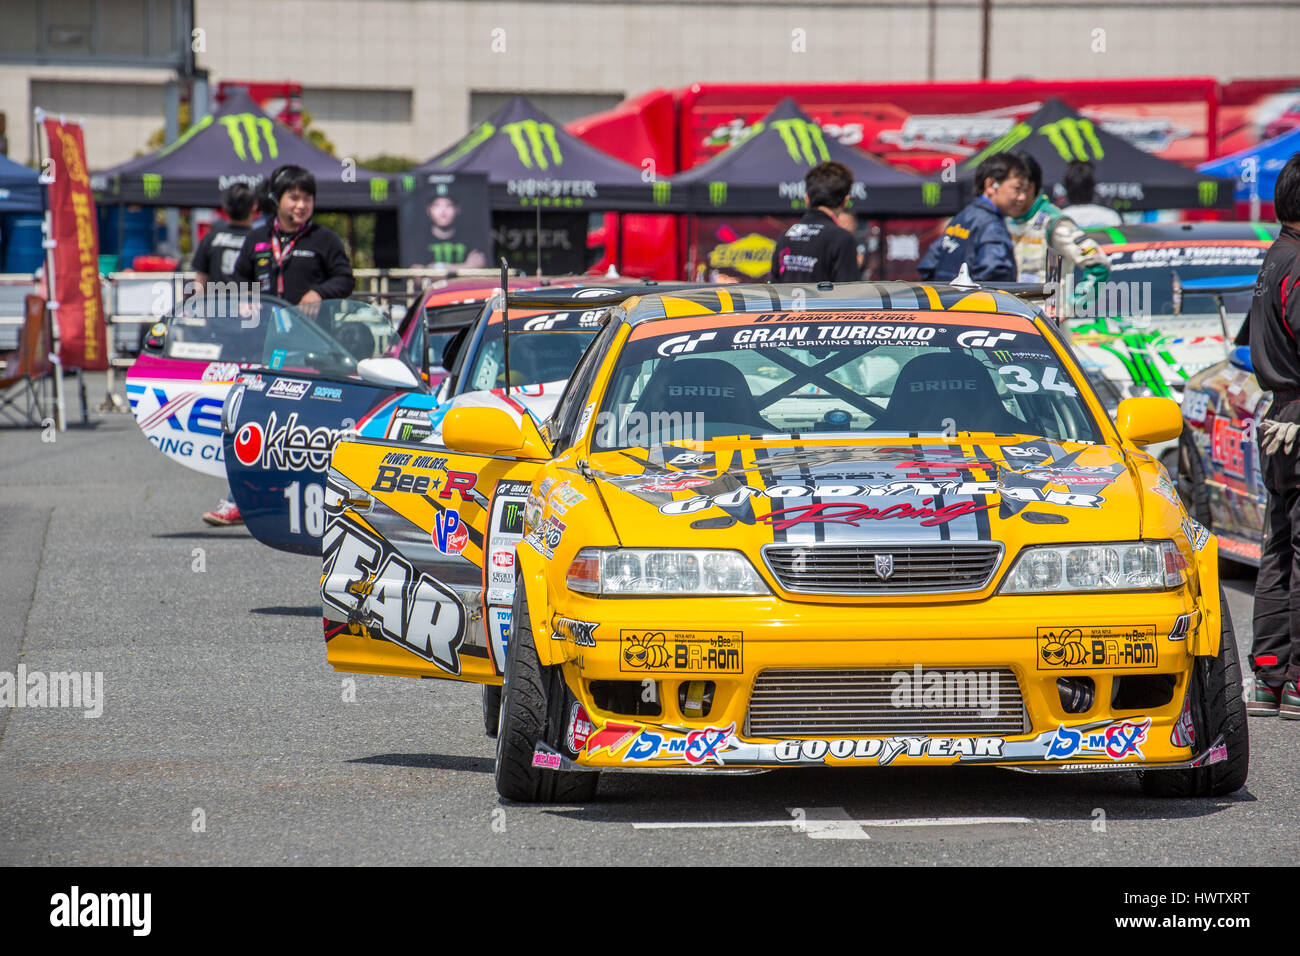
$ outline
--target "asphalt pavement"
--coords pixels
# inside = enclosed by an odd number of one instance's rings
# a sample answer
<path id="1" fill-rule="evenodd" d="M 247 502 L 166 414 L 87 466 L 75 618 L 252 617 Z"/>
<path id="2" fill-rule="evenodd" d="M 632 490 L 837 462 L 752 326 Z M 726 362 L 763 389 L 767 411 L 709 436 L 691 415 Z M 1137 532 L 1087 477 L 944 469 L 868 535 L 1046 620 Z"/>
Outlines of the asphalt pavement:
<path id="1" fill-rule="evenodd" d="M 1300 722 L 1251 718 L 1251 770 L 1245 790 L 1221 799 L 1163 800 L 1144 797 L 1131 774 L 1037 776 L 992 769 L 793 770 L 746 776 L 605 774 L 597 800 L 586 806 L 521 806 L 499 800 L 492 779 L 493 741 L 482 734 L 478 687 L 449 682 L 338 675 L 327 666 L 321 634 L 318 559 L 270 551 L 239 529 L 209 529 L 199 517 L 223 495 L 223 483 L 168 462 L 149 445 L 128 415 L 105 413 L 48 441 L 40 429 L 0 431 L 0 671 L 73 672 L 102 675 L 101 715 L 87 718 L 89 706 L 0 709 L 0 864 L 93 866 L 149 864 L 754 865 L 1245 865 L 1294 861 L 1300 848 Z M 1243 659 L 1250 644 L 1251 579 L 1225 581 Z M 90 395 L 103 394 L 102 378 L 91 377 Z"/>

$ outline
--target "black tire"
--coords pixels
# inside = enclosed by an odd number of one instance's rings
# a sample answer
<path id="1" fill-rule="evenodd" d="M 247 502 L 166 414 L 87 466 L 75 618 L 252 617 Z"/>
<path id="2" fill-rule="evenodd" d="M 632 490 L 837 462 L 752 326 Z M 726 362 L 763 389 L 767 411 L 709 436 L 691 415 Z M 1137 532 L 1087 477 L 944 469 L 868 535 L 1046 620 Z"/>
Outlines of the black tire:
<path id="1" fill-rule="evenodd" d="M 1204 469 L 1197 447 L 1185 430 L 1179 440 L 1176 488 L 1185 508 L 1194 519 L 1212 531 L 1213 526 Z M 1251 577 L 1256 573 L 1256 569 L 1225 556 L 1221 552 L 1219 559 L 1220 577 L 1227 579 L 1242 579 Z"/>
<path id="2" fill-rule="evenodd" d="M 489 737 L 495 738 L 498 734 L 500 717 L 500 708 L 502 693 L 500 685 L 484 685 L 482 696 L 482 712 L 485 734 Z"/>
<path id="3" fill-rule="evenodd" d="M 1216 658 L 1196 658 L 1190 686 L 1192 715 L 1196 738 L 1195 749 L 1202 750 L 1223 735 L 1227 749 L 1227 760 L 1204 767 L 1178 770 L 1150 770 L 1141 772 L 1141 788 L 1149 795 L 1165 797 L 1185 797 L 1224 796 L 1235 792 L 1245 785 L 1248 773 L 1249 741 L 1246 710 L 1242 694 L 1242 678 L 1234 631 L 1225 597 L 1220 589 L 1222 613 L 1221 648 Z"/>
<path id="4" fill-rule="evenodd" d="M 565 731 L 565 721 L 572 698 L 558 668 L 544 668 L 540 664 L 531 627 L 523 584 L 518 582 L 516 589 L 504 675 L 497 742 L 495 777 L 498 794 L 517 802 L 585 802 L 594 798 L 598 784 L 599 772 L 564 772 L 532 767 L 532 758 L 538 741 L 545 741 L 558 751 L 564 751 L 561 739 Z"/>

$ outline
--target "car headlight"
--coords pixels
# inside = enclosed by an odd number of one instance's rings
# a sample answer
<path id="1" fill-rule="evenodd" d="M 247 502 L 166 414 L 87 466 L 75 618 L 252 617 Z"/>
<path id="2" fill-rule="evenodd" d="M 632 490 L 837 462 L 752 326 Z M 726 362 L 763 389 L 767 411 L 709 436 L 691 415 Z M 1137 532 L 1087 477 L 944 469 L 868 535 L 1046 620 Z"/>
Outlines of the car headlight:
<path id="1" fill-rule="evenodd" d="M 634 549 L 585 548 L 580 550 L 568 569 L 567 586 L 574 591 L 596 595 L 699 596 L 769 594 L 769 590 L 749 560 L 739 552 L 726 550 Z"/>
<path id="2" fill-rule="evenodd" d="M 1066 592 L 1159 590 L 1176 588 L 1184 583 L 1187 562 L 1173 541 L 1161 541 L 1028 547 L 1021 552 L 1001 588 L 1001 594 L 1020 594 Z"/>

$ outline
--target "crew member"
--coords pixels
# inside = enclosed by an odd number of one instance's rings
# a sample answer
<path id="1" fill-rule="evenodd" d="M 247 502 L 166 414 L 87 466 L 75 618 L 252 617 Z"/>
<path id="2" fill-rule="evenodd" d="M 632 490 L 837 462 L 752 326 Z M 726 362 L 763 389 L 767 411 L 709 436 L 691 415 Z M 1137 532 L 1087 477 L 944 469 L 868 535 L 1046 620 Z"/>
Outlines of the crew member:
<path id="1" fill-rule="evenodd" d="M 1260 386 L 1273 393 L 1273 401 L 1258 428 L 1261 473 L 1268 496 L 1260 567 L 1256 580 L 1253 622 L 1254 636 L 1249 661 L 1255 676 L 1246 711 L 1253 715 L 1277 715 L 1300 720 L 1300 547 L 1300 397 L 1300 287 L 1300 152 L 1290 157 L 1276 179 L 1274 207 L 1283 229 L 1266 254 L 1257 281 L 1247 319 L 1251 361 Z"/>
<path id="2" fill-rule="evenodd" d="M 347 298 L 355 286 L 350 260 L 340 238 L 330 229 L 312 222 L 316 195 L 316 180 L 309 170 L 290 164 L 279 168 L 271 176 L 269 193 L 277 208 L 274 221 L 250 231 L 236 264 L 235 273 L 240 280 L 258 282 L 263 293 L 302 307 L 310 314 L 322 300 Z"/>
<path id="3" fill-rule="evenodd" d="M 1083 229 L 1120 226 L 1123 219 L 1115 209 L 1095 203 L 1095 176 L 1093 164 L 1089 161 L 1074 160 L 1067 164 L 1062 183 L 1067 197 L 1067 204 L 1062 210 Z"/>
<path id="4" fill-rule="evenodd" d="M 192 267 L 197 274 L 196 283 L 202 293 L 212 292 L 209 283 L 222 284 L 236 282 L 234 268 L 256 213 L 256 197 L 252 188 L 244 183 L 235 183 L 226 189 L 222 198 L 222 208 L 229 222 L 215 224 L 200 242 L 193 258 Z M 232 496 L 227 488 L 227 494 L 216 507 L 202 516 L 204 521 L 212 525 L 227 526 L 243 523 Z M 213 303 L 217 308 L 204 308 L 209 321 L 234 320 L 234 315 L 220 313 L 221 304 L 239 300 L 238 294 L 219 294 L 205 296 L 205 303 Z"/>
<path id="5" fill-rule="evenodd" d="M 927 251 L 918 267 L 918 273 L 924 280 L 949 281 L 957 276 L 962 265 L 966 263 L 971 279 L 995 282 L 1014 282 L 1017 275 L 1013 244 L 1003 217 L 1016 211 L 1024 201 L 1029 189 L 1028 171 L 1021 159 L 1008 152 L 991 154 L 979 164 L 974 177 L 976 198 L 950 221 L 943 234 Z"/>
<path id="6" fill-rule="evenodd" d="M 236 183 L 225 189 L 221 204 L 228 221 L 215 224 L 199 243 L 192 261 L 192 267 L 196 274 L 196 283 L 201 291 L 209 281 L 221 283 L 235 282 L 234 268 L 245 239 L 251 228 L 256 211 L 256 197 L 251 187 L 244 183 Z"/>
<path id="7" fill-rule="evenodd" d="M 1047 256 L 1049 247 L 1064 258 L 1075 270 L 1073 305 L 1078 306 L 1090 300 L 1098 283 L 1105 281 L 1110 273 L 1109 260 L 1096 241 L 1088 237 L 1069 216 L 1051 202 L 1042 190 L 1042 170 L 1036 159 L 1026 152 L 1016 152 L 1017 156 L 1027 168 L 1030 188 L 1007 221 L 1007 227 L 1014 243 L 1019 282 L 1040 283 L 1047 281 Z"/>
<path id="8" fill-rule="evenodd" d="M 842 163 L 828 160 L 813 167 L 805 178 L 807 213 L 786 231 L 777 242 L 772 261 L 772 281 L 780 283 L 807 283 L 852 281 L 861 277 L 857 262 L 857 244 L 853 234 L 837 225 L 837 215 L 845 209 L 853 181 L 852 171 Z"/>

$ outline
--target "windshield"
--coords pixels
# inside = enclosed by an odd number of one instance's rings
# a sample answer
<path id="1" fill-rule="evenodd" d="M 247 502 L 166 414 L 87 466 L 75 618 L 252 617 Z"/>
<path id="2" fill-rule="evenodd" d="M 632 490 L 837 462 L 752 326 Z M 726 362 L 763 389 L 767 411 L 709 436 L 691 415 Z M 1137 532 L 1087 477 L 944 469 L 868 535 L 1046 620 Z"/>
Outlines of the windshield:
<path id="1" fill-rule="evenodd" d="M 1199 240 L 1139 243 L 1107 247 L 1110 263 L 1110 282 L 1128 284 L 1128 315 L 1170 316 L 1174 314 L 1174 274 L 1184 285 L 1180 316 L 1218 316 L 1218 309 L 1214 296 L 1195 291 L 1196 282 L 1216 279 L 1248 278 L 1252 283 L 1262 264 L 1269 242 L 1256 240 Z M 1229 318 L 1242 319 L 1249 307 L 1253 289 L 1247 288 L 1241 291 L 1224 294 L 1224 302 Z"/>
<path id="2" fill-rule="evenodd" d="M 510 386 L 520 386 L 567 380 L 587 346 L 598 330 L 598 323 L 606 310 L 586 308 L 552 311 L 511 309 L 509 340 Z M 505 386 L 504 349 L 500 313 L 496 312 L 490 318 L 477 342 L 474 354 L 467 357 L 466 369 L 458 391 L 488 390 Z"/>
<path id="3" fill-rule="evenodd" d="M 255 305 L 236 301 L 190 299 L 169 319 L 164 354 L 170 358 L 237 363 L 341 377 L 353 376 L 359 360 L 380 355 L 396 340 L 391 321 L 375 306 L 357 299 L 321 301 L 314 317 L 280 300 L 263 295 Z"/>
<path id="4" fill-rule="evenodd" d="M 598 450 L 733 436 L 796 436 L 905 434 L 955 436 L 961 433 L 1027 434 L 1057 440 L 1100 441 L 1097 425 L 1051 345 L 1029 320 L 1012 316 L 945 313 L 834 313 L 788 312 L 685 319 L 641 324 L 634 330 L 622 352 L 597 419 L 592 446 Z"/>

